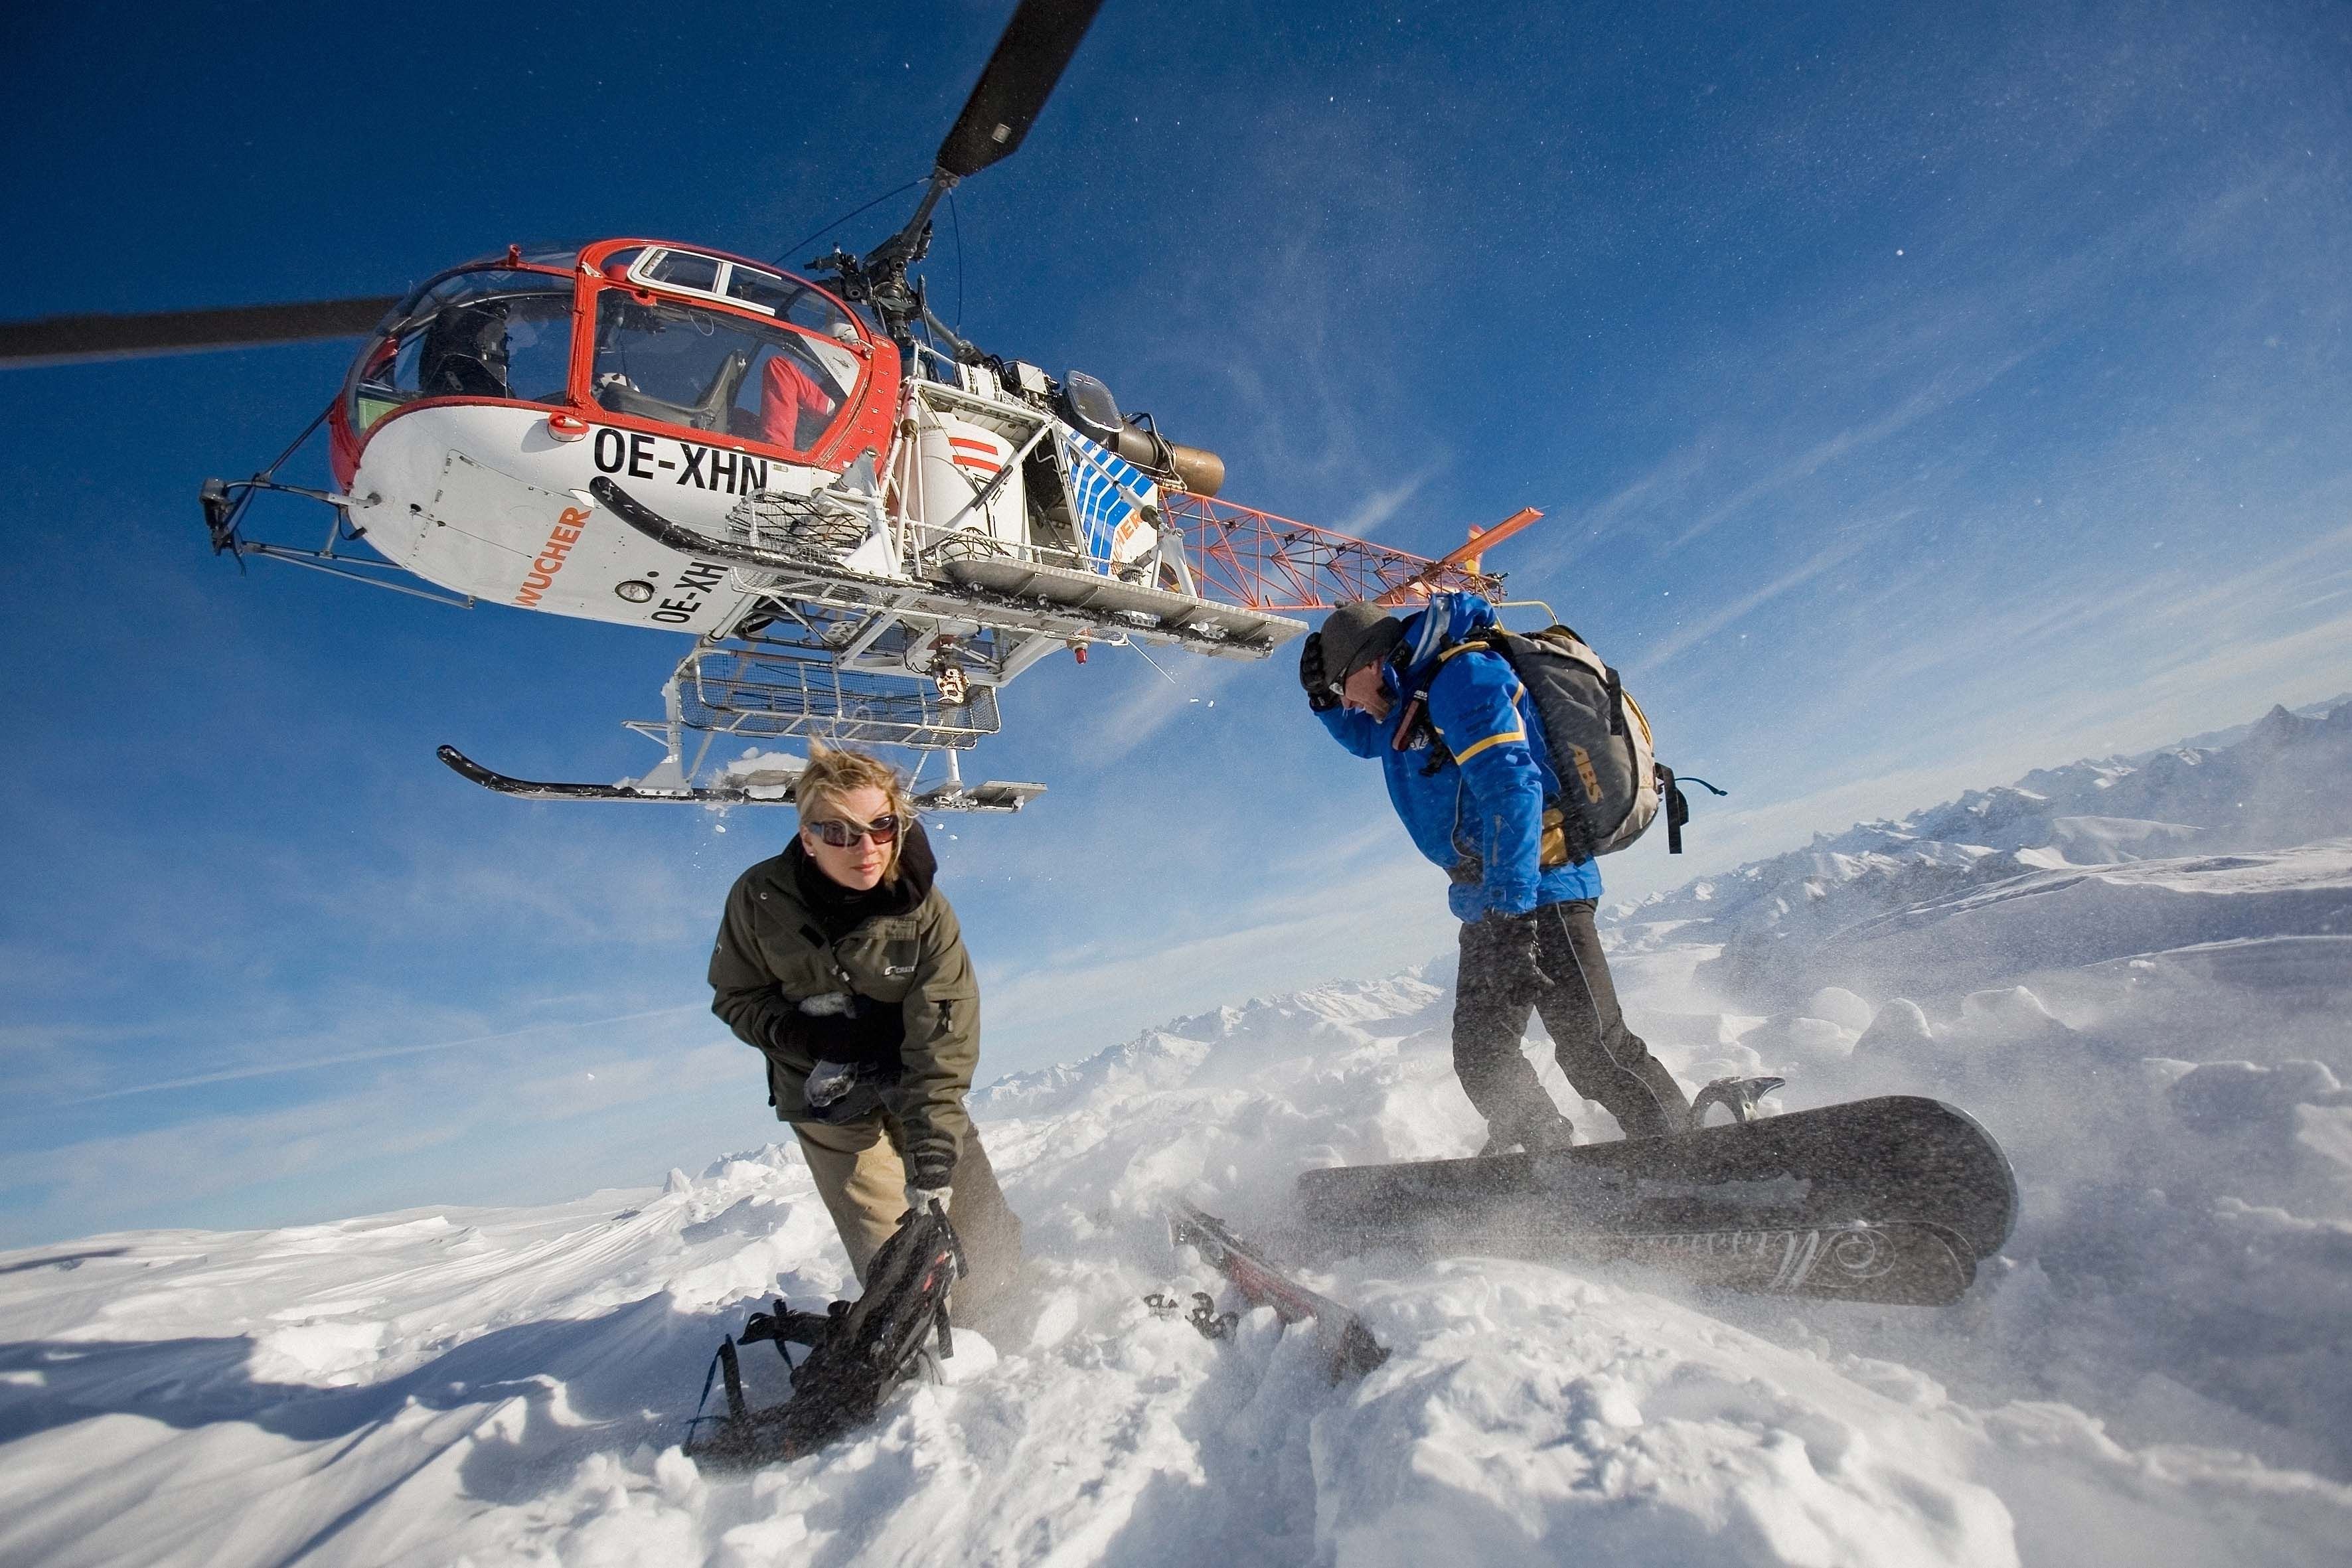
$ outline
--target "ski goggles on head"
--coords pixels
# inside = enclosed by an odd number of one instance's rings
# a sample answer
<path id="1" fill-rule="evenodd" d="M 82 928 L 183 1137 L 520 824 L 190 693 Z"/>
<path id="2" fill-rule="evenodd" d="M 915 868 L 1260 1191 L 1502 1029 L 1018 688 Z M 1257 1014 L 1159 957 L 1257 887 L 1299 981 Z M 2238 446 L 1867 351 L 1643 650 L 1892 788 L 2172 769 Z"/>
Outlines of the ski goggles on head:
<path id="1" fill-rule="evenodd" d="M 860 825 L 836 820 L 817 821 L 805 825 L 808 830 L 828 846 L 844 848 L 852 847 L 864 838 L 870 838 L 877 846 L 891 844 L 897 837 L 900 829 L 900 820 L 896 814 L 885 814 L 867 824 Z"/>

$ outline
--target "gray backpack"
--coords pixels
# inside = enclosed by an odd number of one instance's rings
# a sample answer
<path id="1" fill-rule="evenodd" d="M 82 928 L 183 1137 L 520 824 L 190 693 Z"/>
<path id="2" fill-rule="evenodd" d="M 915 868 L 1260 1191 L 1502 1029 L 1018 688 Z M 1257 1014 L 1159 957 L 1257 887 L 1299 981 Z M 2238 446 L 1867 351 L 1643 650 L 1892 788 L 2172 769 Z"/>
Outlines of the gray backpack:
<path id="1" fill-rule="evenodd" d="M 1664 809 L 1670 853 L 1682 853 L 1681 829 L 1688 820 L 1688 806 L 1674 771 L 1655 761 L 1651 729 L 1638 704 L 1622 688 L 1619 674 L 1570 628 L 1557 624 L 1528 637 L 1496 626 L 1441 651 L 1440 661 L 1474 648 L 1504 657 L 1532 698 L 1544 730 L 1549 763 L 1560 786 L 1559 797 L 1545 812 L 1544 865 L 1567 864 L 1622 849 L 1637 839 Z"/>

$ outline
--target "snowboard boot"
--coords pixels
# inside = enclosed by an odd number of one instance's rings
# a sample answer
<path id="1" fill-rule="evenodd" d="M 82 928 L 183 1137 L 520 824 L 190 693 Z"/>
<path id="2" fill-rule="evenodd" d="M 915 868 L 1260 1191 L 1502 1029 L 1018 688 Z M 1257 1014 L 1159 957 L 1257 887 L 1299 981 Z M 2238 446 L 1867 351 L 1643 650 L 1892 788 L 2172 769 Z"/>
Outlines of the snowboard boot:
<path id="1" fill-rule="evenodd" d="M 1480 1157 L 1507 1153 L 1516 1147 L 1535 1154 L 1574 1147 L 1572 1122 L 1554 1108 L 1547 1105 L 1490 1121 L 1488 1140 L 1478 1152 Z"/>

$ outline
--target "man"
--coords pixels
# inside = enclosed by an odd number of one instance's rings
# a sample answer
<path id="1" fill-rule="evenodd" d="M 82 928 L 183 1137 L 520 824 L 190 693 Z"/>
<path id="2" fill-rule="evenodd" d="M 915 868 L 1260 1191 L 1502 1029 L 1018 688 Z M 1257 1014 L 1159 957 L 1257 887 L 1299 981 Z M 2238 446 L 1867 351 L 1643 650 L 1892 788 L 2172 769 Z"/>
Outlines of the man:
<path id="1" fill-rule="evenodd" d="M 953 911 L 934 883 L 936 862 L 895 769 L 866 753 L 814 746 L 795 790 L 801 829 L 782 854 L 749 868 L 731 889 L 709 969 L 715 1013 L 766 1058 L 770 1103 L 793 1128 L 861 1284 L 872 1258 L 906 1212 L 941 1203 L 962 1244 L 970 1271 L 952 1297 L 959 1324 L 999 1308 L 1021 1265 L 1021 1225 L 1005 1202 L 963 1103 L 976 1065 L 980 1027 L 977 983 Z"/>
<path id="2" fill-rule="evenodd" d="M 807 351 L 780 347 L 769 354 L 761 373 L 761 439 L 800 452 L 808 450 L 828 425 L 840 404 L 799 361 Z"/>
<path id="3" fill-rule="evenodd" d="M 1391 802 L 1418 848 L 1453 878 L 1449 904 L 1462 924 L 1453 1045 L 1455 1073 L 1489 1129 L 1486 1152 L 1567 1147 L 1571 1131 L 1521 1051 L 1530 1006 L 1541 1015 L 1570 1086 L 1612 1111 L 1630 1138 L 1666 1135 L 1687 1128 L 1690 1106 L 1678 1084 L 1624 1024 L 1593 924 L 1601 879 L 1591 859 L 1569 861 L 1562 833 L 1546 828 L 1547 805 L 1559 797 L 1535 705 L 1503 656 L 1468 645 L 1496 623 L 1492 605 L 1475 595 L 1444 594 L 1404 621 L 1367 602 L 1339 605 L 1302 647 L 1299 675 L 1312 710 L 1343 747 L 1382 763 Z"/>

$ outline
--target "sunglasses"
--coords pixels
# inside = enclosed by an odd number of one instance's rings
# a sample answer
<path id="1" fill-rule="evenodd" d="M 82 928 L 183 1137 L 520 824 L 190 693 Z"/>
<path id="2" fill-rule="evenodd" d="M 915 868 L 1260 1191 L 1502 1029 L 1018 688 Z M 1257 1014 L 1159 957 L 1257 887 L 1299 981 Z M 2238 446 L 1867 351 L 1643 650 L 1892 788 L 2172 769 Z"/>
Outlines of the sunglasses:
<path id="1" fill-rule="evenodd" d="M 849 847 L 868 837 L 877 846 L 890 844 L 898 837 L 900 826 L 899 819 L 895 814 L 887 814 L 866 825 L 856 825 L 843 821 L 822 821 L 807 824 L 806 828 L 829 847 L 843 848 Z"/>

